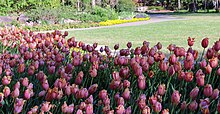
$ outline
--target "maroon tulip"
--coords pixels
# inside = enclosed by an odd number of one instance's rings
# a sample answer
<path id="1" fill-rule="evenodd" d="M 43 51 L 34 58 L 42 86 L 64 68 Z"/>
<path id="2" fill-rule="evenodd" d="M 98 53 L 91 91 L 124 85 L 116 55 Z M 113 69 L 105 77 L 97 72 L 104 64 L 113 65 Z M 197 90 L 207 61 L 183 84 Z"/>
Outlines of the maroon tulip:
<path id="1" fill-rule="evenodd" d="M 219 114 L 220 112 L 220 101 L 218 101 L 217 108 Z"/>
<path id="2" fill-rule="evenodd" d="M 189 110 L 193 111 L 197 110 L 198 106 L 198 104 L 195 99 L 194 101 L 190 103 L 188 107 L 189 109 Z"/>
<path id="3" fill-rule="evenodd" d="M 191 99 L 195 99 L 198 95 L 199 91 L 199 89 L 200 88 L 196 87 L 193 89 L 192 90 L 190 93 L 190 97 Z"/>
<path id="4" fill-rule="evenodd" d="M 201 44 L 203 48 L 207 48 L 209 43 L 209 38 L 204 38 L 201 43 Z"/>
<path id="5" fill-rule="evenodd" d="M 146 95 L 145 94 L 141 94 L 139 98 L 138 99 L 138 105 L 141 110 L 143 110 L 146 105 Z"/>
<path id="6" fill-rule="evenodd" d="M 159 41 L 156 45 L 156 46 L 158 50 L 162 49 L 162 45 Z"/>
<path id="7" fill-rule="evenodd" d="M 188 44 L 190 47 L 193 46 L 195 41 L 194 42 L 195 38 L 188 37 Z"/>
<path id="8" fill-rule="evenodd" d="M 130 42 L 129 43 L 128 41 L 127 46 L 129 49 L 132 47 L 132 43 Z"/>
<path id="9" fill-rule="evenodd" d="M 177 62 L 177 58 L 175 54 L 172 54 L 169 59 L 169 63 L 172 65 L 173 65 Z"/>
<path id="10" fill-rule="evenodd" d="M 214 54 L 214 50 L 211 48 L 209 48 L 206 53 L 206 57 L 209 59 L 213 58 Z"/>
<path id="11" fill-rule="evenodd" d="M 220 49 L 220 41 L 216 41 L 213 47 L 214 47 L 214 50 L 218 52 Z"/>
<path id="12" fill-rule="evenodd" d="M 84 73 L 81 71 L 80 71 L 77 76 L 75 80 L 75 84 L 80 85 L 82 82 Z"/>
<path id="13" fill-rule="evenodd" d="M 214 89 L 214 90 L 211 96 L 212 99 L 217 99 L 219 96 L 219 90 L 218 89 Z"/>
<path id="14" fill-rule="evenodd" d="M 106 90 L 102 90 L 98 93 L 100 94 L 98 95 L 100 99 L 104 100 L 108 95 L 107 91 Z"/>
<path id="15" fill-rule="evenodd" d="M 169 76 L 173 76 L 175 74 L 175 70 L 172 64 L 168 69 L 168 74 Z"/>
<path id="16" fill-rule="evenodd" d="M 172 104 L 177 105 L 180 103 L 180 99 L 181 95 L 180 96 L 179 91 L 175 90 L 172 94 L 171 100 Z"/>
<path id="17" fill-rule="evenodd" d="M 124 80 L 123 83 L 123 87 L 125 88 L 129 88 L 130 86 L 130 81 L 126 80 Z"/>
<path id="18" fill-rule="evenodd" d="M 176 46 L 175 44 L 171 44 L 166 48 L 170 51 L 174 51 L 174 50 Z"/>
<path id="19" fill-rule="evenodd" d="M 94 84 L 90 86 L 88 90 L 90 95 L 91 94 L 92 94 L 96 92 L 98 87 L 98 84 Z"/>
<path id="20" fill-rule="evenodd" d="M 203 94 L 207 97 L 211 96 L 213 92 L 212 85 L 210 84 L 206 84 L 206 86 L 204 88 Z"/>

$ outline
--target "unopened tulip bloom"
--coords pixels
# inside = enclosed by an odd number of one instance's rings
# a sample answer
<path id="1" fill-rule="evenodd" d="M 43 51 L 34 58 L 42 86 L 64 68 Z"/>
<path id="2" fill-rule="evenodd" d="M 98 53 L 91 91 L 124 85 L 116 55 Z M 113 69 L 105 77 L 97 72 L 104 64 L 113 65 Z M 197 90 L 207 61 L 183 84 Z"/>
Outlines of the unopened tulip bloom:
<path id="1" fill-rule="evenodd" d="M 160 102 L 157 102 L 153 105 L 152 110 L 153 108 L 154 112 L 158 113 L 162 110 L 162 106 Z"/>
<path id="2" fill-rule="evenodd" d="M 83 79 L 83 75 L 84 75 L 82 71 L 80 71 L 77 76 L 75 80 L 75 84 L 80 85 L 81 84 Z"/>
<path id="3" fill-rule="evenodd" d="M 203 48 L 207 48 L 209 43 L 209 38 L 204 38 L 201 43 L 201 44 Z"/>
<path id="4" fill-rule="evenodd" d="M 183 101 L 181 104 L 181 110 L 185 110 L 187 107 L 186 101 Z"/>
<path id="5" fill-rule="evenodd" d="M 17 88 L 15 88 L 13 92 L 12 90 L 12 96 L 13 98 L 17 98 L 20 94 L 20 90 Z"/>
<path id="6" fill-rule="evenodd" d="M 219 95 L 219 90 L 218 89 L 214 89 L 214 90 L 211 96 L 212 99 L 218 99 Z"/>
<path id="7" fill-rule="evenodd" d="M 98 84 L 94 84 L 90 86 L 88 90 L 89 94 L 94 94 L 92 93 L 96 92 L 97 88 L 98 88 Z"/>
<path id="8" fill-rule="evenodd" d="M 104 100 L 108 95 L 107 91 L 106 90 L 102 90 L 98 93 L 100 94 L 98 95 L 100 99 Z"/>
<path id="9" fill-rule="evenodd" d="M 188 37 L 188 44 L 190 47 L 193 46 L 195 41 L 194 42 L 195 38 Z"/>
<path id="10" fill-rule="evenodd" d="M 138 105 L 141 110 L 143 110 L 146 105 L 146 95 L 145 94 L 141 94 L 137 102 L 138 102 Z"/>
<path id="11" fill-rule="evenodd" d="M 185 72 L 185 81 L 187 82 L 191 82 L 193 80 L 194 76 L 193 77 L 193 72 Z"/>
<path id="12" fill-rule="evenodd" d="M 179 91 L 175 90 L 172 95 L 171 100 L 171 101 L 174 105 L 178 105 L 180 103 L 180 99 L 181 95 L 180 96 Z"/>
<path id="13" fill-rule="evenodd" d="M 210 102 L 208 98 L 204 99 L 200 99 L 200 101 L 199 106 L 203 114 L 205 113 L 205 114 L 209 113 L 209 108 Z"/>
<path id="14" fill-rule="evenodd" d="M 209 59 L 209 63 L 212 68 L 216 68 L 218 65 L 218 59 L 219 58 L 215 57 L 211 59 Z"/>
<path id="15" fill-rule="evenodd" d="M 122 95 L 125 100 L 129 100 L 130 98 L 130 92 L 129 88 L 126 88 L 123 93 Z"/>
<path id="16" fill-rule="evenodd" d="M 35 107 L 31 108 L 30 112 L 29 110 L 27 114 L 37 114 L 38 112 L 38 106 L 33 106 Z"/>
<path id="17" fill-rule="evenodd" d="M 205 75 L 201 75 L 201 76 L 196 77 L 196 82 L 198 86 L 204 86 L 205 81 L 204 83 L 205 79 Z"/>
<path id="18" fill-rule="evenodd" d="M 29 83 L 29 81 L 27 77 L 26 77 L 24 78 L 23 78 L 21 83 L 22 83 L 23 86 L 27 87 Z"/>
<path id="19" fill-rule="evenodd" d="M 138 85 L 139 89 L 144 90 L 146 87 L 146 77 L 144 75 L 140 75 L 138 78 Z"/>
<path id="20" fill-rule="evenodd" d="M 213 92 L 212 85 L 211 84 L 207 84 L 204 88 L 203 94 L 207 97 L 211 96 Z"/>
<path id="21" fill-rule="evenodd" d="M 172 64 L 168 69 L 168 74 L 169 76 L 173 76 L 175 74 L 175 70 Z"/>
<path id="22" fill-rule="evenodd" d="M 150 112 L 150 108 L 147 106 L 145 106 L 142 111 L 142 114 L 152 114 Z"/>
<path id="23" fill-rule="evenodd" d="M 86 104 L 92 104 L 93 102 L 93 96 L 91 94 L 85 101 Z"/>
<path id="24" fill-rule="evenodd" d="M 198 95 L 199 91 L 199 89 L 200 88 L 196 87 L 193 89 L 192 90 L 190 93 L 190 97 L 191 99 L 195 99 Z"/>
<path id="25" fill-rule="evenodd" d="M 86 110 L 86 114 L 93 114 L 93 104 L 87 104 L 85 110 Z"/>
<path id="26" fill-rule="evenodd" d="M 3 90 L 4 96 L 7 97 L 9 96 L 11 92 L 9 87 L 5 86 Z"/>
<path id="27" fill-rule="evenodd" d="M 2 79 L 2 85 L 9 85 L 11 81 L 11 78 L 13 77 L 9 76 L 4 76 Z"/>
<path id="28" fill-rule="evenodd" d="M 17 114 L 21 113 L 22 109 L 23 111 L 23 106 L 25 102 L 25 100 L 17 98 L 16 99 L 16 100 L 14 104 L 14 113 Z"/>
<path id="29" fill-rule="evenodd" d="M 162 114 L 169 114 L 169 109 L 163 109 L 161 113 Z"/>
<path id="30" fill-rule="evenodd" d="M 44 102 L 41 107 L 41 111 L 44 112 L 49 112 L 50 110 L 50 109 L 54 106 L 49 103 L 51 102 Z"/>
<path id="31" fill-rule="evenodd" d="M 165 93 L 166 92 L 166 88 L 165 84 L 161 84 L 158 86 L 158 90 L 157 91 L 159 95 L 163 96 Z"/>
<path id="32" fill-rule="evenodd" d="M 118 105 L 120 106 L 116 107 L 116 114 L 124 114 L 125 113 L 125 109 L 123 105 Z"/>
<path id="33" fill-rule="evenodd" d="M 161 61 L 159 65 L 160 70 L 164 72 L 167 71 L 168 67 L 168 63 L 163 61 Z"/>
<path id="34" fill-rule="evenodd" d="M 209 63 L 205 68 L 207 74 L 210 74 L 212 72 L 212 68 Z"/>
<path id="35" fill-rule="evenodd" d="M 194 111 L 198 108 L 198 104 L 195 99 L 194 101 L 190 103 L 188 107 L 190 109 L 188 110 Z"/>
<path id="36" fill-rule="evenodd" d="M 130 86 L 130 81 L 126 80 L 124 80 L 123 83 L 123 87 L 125 88 L 129 88 Z"/>
<path id="37" fill-rule="evenodd" d="M 217 75 L 220 76 L 220 68 L 218 68 L 218 70 L 216 72 Z"/>
<path id="38" fill-rule="evenodd" d="M 177 62 L 177 58 L 175 54 L 172 54 L 169 59 L 169 63 L 172 65 L 173 65 Z"/>
<path id="39" fill-rule="evenodd" d="M 207 63 L 205 59 L 204 59 L 199 63 L 201 68 L 205 68 L 207 65 Z"/>
<path id="40" fill-rule="evenodd" d="M 124 98 L 123 97 L 119 97 L 117 101 L 117 105 L 124 105 L 125 103 Z"/>
<path id="41" fill-rule="evenodd" d="M 4 99 L 4 94 L 2 93 L 0 93 L 0 104 L 1 106 Z"/>
<path id="42" fill-rule="evenodd" d="M 130 105 L 125 111 L 125 114 L 132 114 L 132 110 Z"/>

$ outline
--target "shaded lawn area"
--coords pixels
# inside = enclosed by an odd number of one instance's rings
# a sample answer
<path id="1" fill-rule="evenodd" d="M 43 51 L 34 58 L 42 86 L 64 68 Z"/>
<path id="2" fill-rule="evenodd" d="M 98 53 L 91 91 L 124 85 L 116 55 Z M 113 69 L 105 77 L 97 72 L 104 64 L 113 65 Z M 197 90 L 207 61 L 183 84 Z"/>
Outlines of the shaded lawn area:
<path id="1" fill-rule="evenodd" d="M 196 49 L 200 51 L 201 52 L 203 50 L 200 43 L 203 38 L 208 37 L 210 42 L 210 44 L 212 44 L 217 40 L 220 38 L 220 17 L 215 14 L 198 14 L 200 15 L 194 14 L 196 15 L 182 15 L 181 17 L 186 19 L 188 20 L 181 20 L 165 22 L 146 24 L 148 25 L 134 26 L 127 27 L 109 28 L 96 29 L 90 30 L 72 31 L 68 32 L 71 34 L 68 36 L 75 36 L 77 40 L 78 41 L 82 41 L 88 43 L 92 43 L 96 42 L 100 44 L 101 45 L 107 45 L 111 47 L 109 48 L 113 48 L 114 44 L 120 43 L 120 48 L 125 47 L 127 42 L 130 41 L 133 43 L 133 46 L 141 46 L 143 41 L 145 40 L 150 42 L 151 46 L 155 45 L 157 42 L 161 42 L 163 45 L 163 51 L 165 51 L 167 46 L 172 43 L 172 44 L 176 44 L 178 46 L 187 47 L 187 40 L 188 36 L 196 38 L 195 41 L 194 49 Z"/>

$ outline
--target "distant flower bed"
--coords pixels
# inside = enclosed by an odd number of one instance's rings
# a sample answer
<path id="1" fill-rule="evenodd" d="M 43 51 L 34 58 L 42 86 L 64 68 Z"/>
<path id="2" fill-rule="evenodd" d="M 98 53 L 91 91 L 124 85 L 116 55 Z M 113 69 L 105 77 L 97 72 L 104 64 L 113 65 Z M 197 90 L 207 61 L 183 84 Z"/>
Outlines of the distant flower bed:
<path id="1" fill-rule="evenodd" d="M 100 26 L 108 26 L 113 25 L 126 23 L 133 22 L 142 21 L 146 21 L 150 19 L 151 18 L 148 17 L 144 18 L 133 18 L 129 20 L 118 20 L 120 19 L 114 20 L 108 20 L 104 22 L 100 22 L 100 24 L 99 22 Z"/>

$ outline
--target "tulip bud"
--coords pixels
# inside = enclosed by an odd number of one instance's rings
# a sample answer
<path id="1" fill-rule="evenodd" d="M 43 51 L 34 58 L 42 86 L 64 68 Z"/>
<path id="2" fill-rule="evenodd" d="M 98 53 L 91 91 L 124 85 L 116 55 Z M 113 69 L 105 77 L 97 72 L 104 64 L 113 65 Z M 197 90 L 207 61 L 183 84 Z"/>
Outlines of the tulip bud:
<path id="1" fill-rule="evenodd" d="M 213 92 L 212 85 L 211 84 L 207 84 L 204 88 L 203 94 L 207 97 L 211 96 Z"/>
<path id="2" fill-rule="evenodd" d="M 219 96 L 219 90 L 218 89 L 214 89 L 214 90 L 211 96 L 212 99 L 217 99 Z"/>
<path id="3" fill-rule="evenodd" d="M 171 101 L 174 105 L 178 105 L 180 103 L 180 99 L 181 95 L 180 96 L 179 91 L 175 90 L 172 95 L 171 100 Z"/>
<path id="4" fill-rule="evenodd" d="M 158 90 L 157 91 L 159 95 L 163 96 L 165 93 L 166 92 L 166 88 L 165 84 L 161 84 L 158 86 Z"/>
<path id="5" fill-rule="evenodd" d="M 195 99 L 198 95 L 199 91 L 199 89 L 200 88 L 196 87 L 193 89 L 192 90 L 190 93 L 190 97 L 191 99 Z"/>
<path id="6" fill-rule="evenodd" d="M 188 110 L 194 111 L 198 108 L 198 104 L 195 99 L 194 101 L 190 103 L 188 107 L 190 109 Z"/>
<path id="7" fill-rule="evenodd" d="M 125 112 L 124 106 L 122 105 L 118 105 L 120 106 L 116 107 L 116 114 L 124 114 Z"/>
<path id="8" fill-rule="evenodd" d="M 144 90 L 146 87 L 146 77 L 142 75 L 141 74 L 138 78 L 138 85 L 139 89 Z"/>
<path id="9" fill-rule="evenodd" d="M 150 108 L 147 106 L 145 106 L 142 111 L 142 114 L 152 114 L 150 112 Z"/>
<path id="10" fill-rule="evenodd" d="M 4 76 L 2 79 L 2 84 L 5 85 L 9 85 L 11 81 L 11 76 Z"/>
<path id="11" fill-rule="evenodd" d="M 3 90 L 4 96 L 5 97 L 7 98 L 10 94 L 10 92 L 11 92 L 9 87 L 5 86 Z"/>
<path id="12" fill-rule="evenodd" d="M 77 76 L 75 80 L 75 84 L 80 85 L 81 84 L 83 79 L 83 75 L 84 75 L 82 71 L 80 71 Z"/>
<path id="13" fill-rule="evenodd" d="M 201 43 L 201 44 L 203 48 L 207 48 L 209 43 L 209 38 L 204 38 Z"/>
<path id="14" fill-rule="evenodd" d="M 209 63 L 212 68 L 216 68 L 218 65 L 218 59 L 219 58 L 215 57 L 211 59 L 209 59 Z"/>
<path id="15" fill-rule="evenodd" d="M 156 102 L 153 106 L 152 109 L 153 107 L 154 112 L 158 113 L 162 110 L 162 106 L 160 102 Z"/>
<path id="16" fill-rule="evenodd" d="M 169 63 L 172 65 L 173 65 L 177 62 L 177 58 L 175 54 L 172 54 L 169 59 Z"/>
<path id="17" fill-rule="evenodd" d="M 108 95 L 107 91 L 106 90 L 102 90 L 98 93 L 100 94 L 98 95 L 100 99 L 104 100 Z"/>
<path id="18" fill-rule="evenodd" d="M 162 110 L 161 114 L 169 114 L 169 109 L 165 109 L 163 110 Z"/>
<path id="19" fill-rule="evenodd" d="M 164 72 L 167 71 L 168 67 L 168 63 L 166 62 L 161 61 L 159 65 L 160 70 Z"/>
<path id="20" fill-rule="evenodd" d="M 127 88 L 126 88 L 123 93 L 122 95 L 125 100 L 129 100 L 130 98 L 130 90 Z"/>
<path id="21" fill-rule="evenodd" d="M 209 63 L 205 68 L 207 74 L 210 74 L 212 70 L 212 68 Z"/>
<path id="22" fill-rule="evenodd" d="M 194 76 L 193 77 L 193 72 L 185 72 L 185 81 L 187 82 L 191 82 L 192 81 Z"/>
<path id="23" fill-rule="evenodd" d="M 200 63 L 200 67 L 203 68 L 205 68 L 207 65 L 207 63 L 205 59 L 203 59 Z"/>
<path id="24" fill-rule="evenodd" d="M 26 77 L 22 79 L 22 85 L 26 87 L 28 86 L 29 82 L 28 78 Z"/>
<path id="25" fill-rule="evenodd" d="M 190 47 L 193 46 L 195 41 L 194 40 L 195 38 L 188 37 L 188 44 Z"/>
<path id="26" fill-rule="evenodd" d="M 181 104 L 181 110 L 185 110 L 187 107 L 186 101 L 183 101 Z"/>
<path id="27" fill-rule="evenodd" d="M 85 111 L 86 109 L 86 114 L 93 114 L 93 105 L 91 104 L 89 104 L 87 105 Z"/>
<path id="28" fill-rule="evenodd" d="M 94 94 L 92 93 L 96 92 L 97 88 L 98 88 L 98 84 L 94 84 L 90 86 L 88 90 L 90 94 Z"/>
<path id="29" fill-rule="evenodd" d="M 168 74 L 169 76 L 173 76 L 175 74 L 175 70 L 172 64 L 168 69 Z"/>

